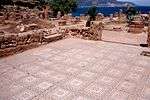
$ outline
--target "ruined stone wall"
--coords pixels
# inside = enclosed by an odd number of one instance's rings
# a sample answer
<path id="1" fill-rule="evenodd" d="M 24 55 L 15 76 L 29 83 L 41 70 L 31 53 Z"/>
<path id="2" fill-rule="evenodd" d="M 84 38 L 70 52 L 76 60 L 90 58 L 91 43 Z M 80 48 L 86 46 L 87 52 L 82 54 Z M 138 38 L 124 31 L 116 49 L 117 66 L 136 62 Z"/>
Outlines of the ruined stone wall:
<path id="1" fill-rule="evenodd" d="M 24 51 L 28 49 L 36 47 L 41 45 L 47 43 L 58 40 L 63 38 L 62 34 L 57 34 L 51 33 L 51 30 L 47 29 L 40 29 L 38 30 L 34 30 L 30 31 L 17 34 L 13 34 L 9 33 L 0 32 L 0 57 L 2 57 L 14 54 L 20 52 Z"/>
<path id="2" fill-rule="evenodd" d="M 94 23 L 90 26 L 92 27 L 82 27 L 82 26 L 77 28 L 76 26 L 76 28 L 72 28 L 68 29 L 69 28 L 64 29 L 64 36 L 66 37 L 79 38 L 87 40 L 95 40 L 93 41 L 101 40 L 103 27 L 102 23 Z"/>
<path id="3" fill-rule="evenodd" d="M 148 31 L 148 36 L 147 41 L 149 48 L 150 46 L 150 26 L 149 24 Z"/>
<path id="4" fill-rule="evenodd" d="M 8 34 L 0 35 L 0 49 L 3 49 L 12 47 L 16 47 L 20 45 L 24 45 L 32 43 L 36 43 L 34 42 L 38 43 L 41 43 L 42 41 L 43 33 L 41 33 L 37 31 L 30 31 L 26 32 L 17 34 Z"/>

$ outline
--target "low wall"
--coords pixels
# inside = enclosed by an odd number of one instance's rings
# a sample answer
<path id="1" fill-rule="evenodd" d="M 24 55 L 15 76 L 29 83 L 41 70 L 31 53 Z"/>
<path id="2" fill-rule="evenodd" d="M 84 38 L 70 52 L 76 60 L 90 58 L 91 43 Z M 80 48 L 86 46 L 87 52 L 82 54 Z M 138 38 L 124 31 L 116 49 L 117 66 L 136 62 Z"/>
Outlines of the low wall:
<path id="1" fill-rule="evenodd" d="M 39 43 L 41 43 L 42 42 L 43 34 L 42 32 L 34 31 L 30 31 L 26 32 L 17 34 L 9 34 L 1 35 L 0 38 L 0 49 L 3 49 L 11 47 L 15 47 L 19 45 L 24 45 L 32 43 L 36 43 L 34 42 Z"/>
<path id="2" fill-rule="evenodd" d="M 16 34 L 4 33 L 0 32 L 0 57 L 2 57 L 14 54 L 20 52 L 22 52 L 29 49 L 40 46 L 40 45 L 48 43 L 54 41 L 58 40 L 63 38 L 60 33 L 59 37 L 54 35 L 53 37 L 47 38 L 46 39 L 45 34 L 50 34 L 48 35 L 52 36 L 52 34 L 50 30 L 46 29 L 40 29 L 38 30 L 34 30 L 22 33 Z"/>
<path id="3" fill-rule="evenodd" d="M 147 41 L 149 48 L 150 46 L 150 25 L 148 28 L 148 36 Z"/>

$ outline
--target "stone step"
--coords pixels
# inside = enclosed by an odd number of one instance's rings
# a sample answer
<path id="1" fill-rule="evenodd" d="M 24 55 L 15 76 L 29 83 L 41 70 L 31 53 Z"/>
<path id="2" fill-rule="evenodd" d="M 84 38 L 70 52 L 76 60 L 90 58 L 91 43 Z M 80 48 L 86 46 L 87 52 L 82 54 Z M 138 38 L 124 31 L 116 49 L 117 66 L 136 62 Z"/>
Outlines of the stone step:
<path id="1" fill-rule="evenodd" d="M 44 42 L 50 42 L 59 40 L 63 38 L 63 35 L 61 34 L 52 34 L 54 35 L 45 36 L 44 38 Z"/>

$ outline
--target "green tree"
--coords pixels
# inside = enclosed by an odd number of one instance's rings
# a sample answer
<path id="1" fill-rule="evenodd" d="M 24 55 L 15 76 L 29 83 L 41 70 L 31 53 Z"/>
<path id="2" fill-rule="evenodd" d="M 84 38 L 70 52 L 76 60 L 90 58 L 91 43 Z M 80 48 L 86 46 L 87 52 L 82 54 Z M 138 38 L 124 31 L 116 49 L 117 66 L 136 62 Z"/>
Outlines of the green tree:
<path id="1" fill-rule="evenodd" d="M 94 21 L 96 18 L 97 13 L 96 10 L 96 6 L 92 6 L 90 9 L 89 7 L 88 14 L 90 17 L 90 21 Z"/>
<path id="2" fill-rule="evenodd" d="M 137 10 L 133 7 L 129 7 L 128 6 L 127 11 L 126 13 L 127 17 L 129 24 L 133 19 L 136 14 L 137 16 Z"/>
<path id="3" fill-rule="evenodd" d="M 48 1 L 52 8 L 55 13 L 58 13 L 56 12 L 60 11 L 63 17 L 64 14 L 70 13 L 77 5 L 77 0 L 50 0 Z"/>
<path id="4" fill-rule="evenodd" d="M 91 25 L 91 21 L 94 21 L 96 18 L 97 13 L 96 8 L 96 6 L 91 6 L 93 7 L 90 7 L 87 14 L 89 15 L 89 18 L 86 23 L 86 27 L 90 27 Z"/>

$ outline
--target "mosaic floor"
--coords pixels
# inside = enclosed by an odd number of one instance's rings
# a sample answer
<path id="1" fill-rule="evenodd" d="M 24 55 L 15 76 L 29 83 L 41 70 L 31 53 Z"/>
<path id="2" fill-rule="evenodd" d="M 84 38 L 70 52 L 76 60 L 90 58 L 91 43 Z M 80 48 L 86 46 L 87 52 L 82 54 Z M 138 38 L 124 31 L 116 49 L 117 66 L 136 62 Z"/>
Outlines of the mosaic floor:
<path id="1" fill-rule="evenodd" d="M 150 57 L 146 57 L 139 55 L 143 51 L 150 51 L 150 49 L 146 48 L 142 48 L 137 46 L 132 46 L 112 43 L 87 41 L 78 39 L 68 39 L 48 44 L 35 49 L 29 50 L 20 54 L 1 59 L 0 60 L 0 100 L 150 100 Z"/>
<path id="2" fill-rule="evenodd" d="M 102 40 L 107 41 L 119 43 L 125 44 L 134 45 L 146 44 L 147 42 L 147 34 L 146 33 L 142 33 L 138 34 L 130 33 L 122 31 L 121 32 L 111 31 L 104 30 L 103 33 Z"/>

